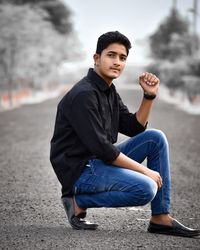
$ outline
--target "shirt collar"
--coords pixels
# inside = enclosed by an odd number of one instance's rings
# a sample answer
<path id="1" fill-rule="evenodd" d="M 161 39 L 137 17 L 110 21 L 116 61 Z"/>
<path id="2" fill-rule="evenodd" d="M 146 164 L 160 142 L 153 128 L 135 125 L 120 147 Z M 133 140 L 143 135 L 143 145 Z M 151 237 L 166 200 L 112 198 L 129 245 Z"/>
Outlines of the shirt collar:
<path id="1" fill-rule="evenodd" d="M 100 90 L 104 92 L 111 90 L 116 87 L 114 85 L 113 82 L 109 88 L 109 86 L 102 77 L 101 77 L 95 72 L 93 68 L 90 68 L 88 72 L 87 77 L 92 80 L 92 81 L 98 88 Z"/>

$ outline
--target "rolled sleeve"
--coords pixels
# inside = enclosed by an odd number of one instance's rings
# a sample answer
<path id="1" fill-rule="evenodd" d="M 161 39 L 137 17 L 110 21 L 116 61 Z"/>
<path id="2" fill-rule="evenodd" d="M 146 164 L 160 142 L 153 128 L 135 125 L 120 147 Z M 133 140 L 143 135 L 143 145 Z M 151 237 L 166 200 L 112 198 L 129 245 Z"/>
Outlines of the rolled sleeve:
<path id="1" fill-rule="evenodd" d="M 116 159 L 120 152 L 112 143 L 108 141 L 105 131 L 102 125 L 101 117 L 98 110 L 98 102 L 96 97 L 94 93 L 89 92 L 85 91 L 76 96 L 71 105 L 70 113 L 68 117 L 71 124 L 77 135 L 81 141 L 91 153 L 91 154 L 107 163 L 111 163 Z"/>

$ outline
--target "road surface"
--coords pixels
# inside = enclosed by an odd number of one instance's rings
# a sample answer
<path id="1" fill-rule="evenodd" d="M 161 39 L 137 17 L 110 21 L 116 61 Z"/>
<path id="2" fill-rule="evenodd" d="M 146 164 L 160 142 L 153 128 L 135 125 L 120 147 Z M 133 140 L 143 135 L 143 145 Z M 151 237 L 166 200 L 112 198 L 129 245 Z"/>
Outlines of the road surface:
<path id="1" fill-rule="evenodd" d="M 117 249 L 123 250 L 130 249 L 196 249 L 200 249 L 200 239 L 194 239 L 150 234 L 146 231 L 150 214 L 149 205 L 137 208 L 101 208 L 88 210 L 88 219 L 99 224 L 98 231 L 74 231 L 69 225 L 66 219 L 64 210 L 60 201 L 60 187 L 49 161 L 49 144 L 53 131 L 57 103 L 61 97 L 38 104 L 26 105 L 16 109 L 0 113 L 0 231 L 0 249 L 26 250 L 45 249 L 92 249 L 104 250 Z M 172 182 L 172 215 L 186 225 L 200 228 L 200 116 L 191 115 L 177 109 L 173 106 L 157 100 L 154 107 L 148 126 L 163 130 L 167 135 L 170 146 Z M 140 92 L 133 90 L 120 90 L 121 95 L 130 110 L 135 111 L 141 98 Z"/>

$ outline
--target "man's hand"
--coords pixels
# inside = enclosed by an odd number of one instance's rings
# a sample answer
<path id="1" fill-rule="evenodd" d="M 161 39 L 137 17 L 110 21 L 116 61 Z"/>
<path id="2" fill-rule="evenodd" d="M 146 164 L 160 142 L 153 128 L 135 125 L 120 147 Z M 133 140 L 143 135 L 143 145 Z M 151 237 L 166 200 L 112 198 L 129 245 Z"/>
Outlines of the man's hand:
<path id="1" fill-rule="evenodd" d="M 139 82 L 144 91 L 145 94 L 152 95 L 156 95 L 159 87 L 160 80 L 156 76 L 151 73 L 147 72 L 143 73 L 139 78 Z"/>
<path id="2" fill-rule="evenodd" d="M 159 190 L 162 186 L 163 185 L 161 176 L 160 175 L 157 171 L 152 170 L 148 168 L 146 168 L 144 174 L 153 179 L 156 183 L 158 187 Z"/>

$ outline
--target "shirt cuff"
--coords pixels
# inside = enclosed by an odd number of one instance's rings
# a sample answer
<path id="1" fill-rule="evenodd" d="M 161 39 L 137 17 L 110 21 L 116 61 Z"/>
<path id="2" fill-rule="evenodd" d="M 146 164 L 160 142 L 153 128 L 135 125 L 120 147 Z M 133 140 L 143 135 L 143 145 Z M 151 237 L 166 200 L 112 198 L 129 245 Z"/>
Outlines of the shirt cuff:
<path id="1" fill-rule="evenodd" d="M 120 150 L 116 147 L 113 145 L 111 145 L 110 148 L 107 149 L 104 155 L 101 160 L 103 160 L 106 164 L 110 164 L 119 156 L 120 152 Z"/>
<path id="2" fill-rule="evenodd" d="M 137 119 L 136 114 L 136 112 L 133 117 L 134 118 L 135 130 L 138 132 L 136 133 L 140 133 L 146 130 L 148 123 L 148 121 L 145 125 L 144 127 Z"/>

